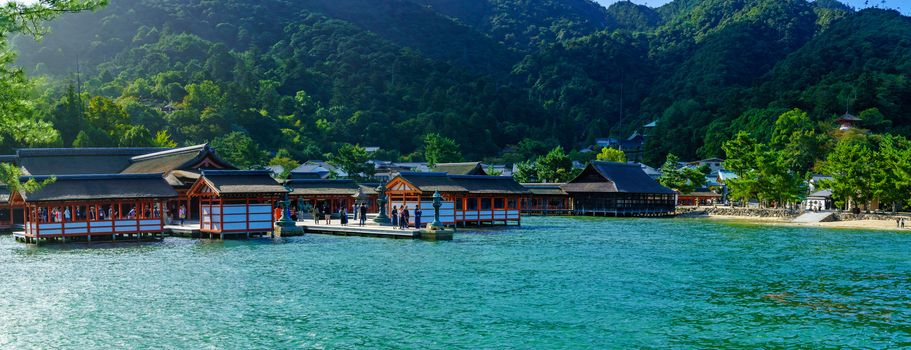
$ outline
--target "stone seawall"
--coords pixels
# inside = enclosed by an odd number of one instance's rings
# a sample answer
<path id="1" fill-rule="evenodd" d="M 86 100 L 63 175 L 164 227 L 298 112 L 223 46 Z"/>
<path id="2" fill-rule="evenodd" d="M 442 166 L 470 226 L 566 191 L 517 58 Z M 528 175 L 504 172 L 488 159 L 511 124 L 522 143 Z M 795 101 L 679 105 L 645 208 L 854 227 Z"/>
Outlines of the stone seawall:
<path id="1" fill-rule="evenodd" d="M 802 212 L 797 210 L 777 209 L 742 208 L 718 207 L 704 209 L 707 214 L 717 216 L 734 216 L 751 217 L 774 218 L 794 218 L 800 215 Z"/>
<path id="2" fill-rule="evenodd" d="M 911 216 L 899 214 L 896 215 L 879 213 L 865 213 L 855 214 L 848 212 L 836 212 L 834 215 L 837 221 L 846 221 L 869 220 L 889 220 L 893 221 L 899 218 L 905 218 L 907 221 Z"/>

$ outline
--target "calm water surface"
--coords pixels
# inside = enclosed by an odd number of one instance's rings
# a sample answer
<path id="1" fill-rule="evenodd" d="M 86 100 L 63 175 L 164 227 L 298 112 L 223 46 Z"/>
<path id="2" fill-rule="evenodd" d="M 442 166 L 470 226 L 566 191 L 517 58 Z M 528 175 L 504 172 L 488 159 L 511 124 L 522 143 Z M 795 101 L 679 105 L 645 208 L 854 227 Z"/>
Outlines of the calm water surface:
<path id="1" fill-rule="evenodd" d="M 218 242 L 170 238 L 161 243 L 100 248 L 26 247 L 5 235 L 0 239 L 0 349 L 95 348 L 330 348 L 465 348 L 567 348 L 846 347 L 893 348 L 911 345 L 911 234 L 735 225 L 704 221 L 529 218 L 520 229 L 460 231 L 452 243 L 310 235 L 276 242 L 264 240 Z"/>

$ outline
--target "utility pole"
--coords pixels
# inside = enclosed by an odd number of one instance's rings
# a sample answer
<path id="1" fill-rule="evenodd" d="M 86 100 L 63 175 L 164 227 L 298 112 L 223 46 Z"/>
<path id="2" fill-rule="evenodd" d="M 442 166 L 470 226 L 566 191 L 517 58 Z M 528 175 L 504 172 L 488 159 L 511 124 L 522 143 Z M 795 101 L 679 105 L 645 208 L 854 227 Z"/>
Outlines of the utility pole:
<path id="1" fill-rule="evenodd" d="M 622 151 L 622 143 L 619 141 L 622 139 L 623 115 L 624 109 L 623 111 L 624 95 L 624 72 L 621 67 L 620 74 L 620 95 L 619 99 L 620 99 L 619 107 L 618 140 L 618 149 Z"/>

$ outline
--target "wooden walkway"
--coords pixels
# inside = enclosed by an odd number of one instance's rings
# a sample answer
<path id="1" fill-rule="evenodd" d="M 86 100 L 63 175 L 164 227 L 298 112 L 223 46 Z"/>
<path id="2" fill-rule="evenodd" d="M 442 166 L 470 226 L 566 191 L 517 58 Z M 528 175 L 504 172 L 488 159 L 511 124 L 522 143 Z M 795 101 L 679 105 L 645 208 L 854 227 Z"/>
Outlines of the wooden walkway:
<path id="1" fill-rule="evenodd" d="M 387 226 L 381 226 L 371 223 L 363 227 L 355 225 L 343 226 L 339 224 L 327 225 L 323 224 L 319 225 L 306 222 L 296 222 L 297 226 L 303 228 L 305 233 L 344 236 L 355 236 L 403 239 L 448 240 L 452 239 L 454 230 L 450 229 L 434 232 L 412 228 L 402 230 Z M 139 240 L 145 241 L 154 238 L 160 241 L 164 235 L 194 238 L 208 238 L 208 234 L 201 233 L 199 224 L 194 222 L 188 222 L 183 225 L 164 225 L 165 233 L 157 236 L 144 237 L 140 236 Z M 16 230 L 12 234 L 17 238 L 24 238 L 24 232 Z M 123 238 L 115 241 L 136 242 L 136 238 L 131 239 Z M 64 242 L 75 240 L 68 238 Z M 112 242 L 109 238 L 103 242 Z M 98 237 L 100 243 L 102 237 Z"/>
<path id="2" fill-rule="evenodd" d="M 411 228 L 404 230 L 395 229 L 390 226 L 382 226 L 371 224 L 362 227 L 355 225 L 342 226 L 338 224 L 328 225 L 317 225 L 312 223 L 298 222 L 296 226 L 304 228 L 306 233 L 351 236 L 381 237 L 390 238 L 421 239 L 421 230 Z"/>

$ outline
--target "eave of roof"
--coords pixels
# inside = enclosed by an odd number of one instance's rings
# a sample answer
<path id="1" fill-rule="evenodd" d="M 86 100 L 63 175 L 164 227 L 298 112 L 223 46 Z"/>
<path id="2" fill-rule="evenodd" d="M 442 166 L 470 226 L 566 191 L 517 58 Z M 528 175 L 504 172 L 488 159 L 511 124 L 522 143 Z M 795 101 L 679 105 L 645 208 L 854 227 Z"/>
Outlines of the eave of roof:
<path id="1" fill-rule="evenodd" d="M 19 194 L 26 202 L 36 202 L 98 200 L 170 198 L 178 196 L 176 192 L 163 178 L 161 174 L 93 174 L 91 175 L 71 175 L 55 176 L 55 181 L 32 193 L 19 192 Z M 32 179 L 42 181 L 51 177 L 47 176 L 32 177 L 26 176 L 20 180 L 25 181 Z"/>

